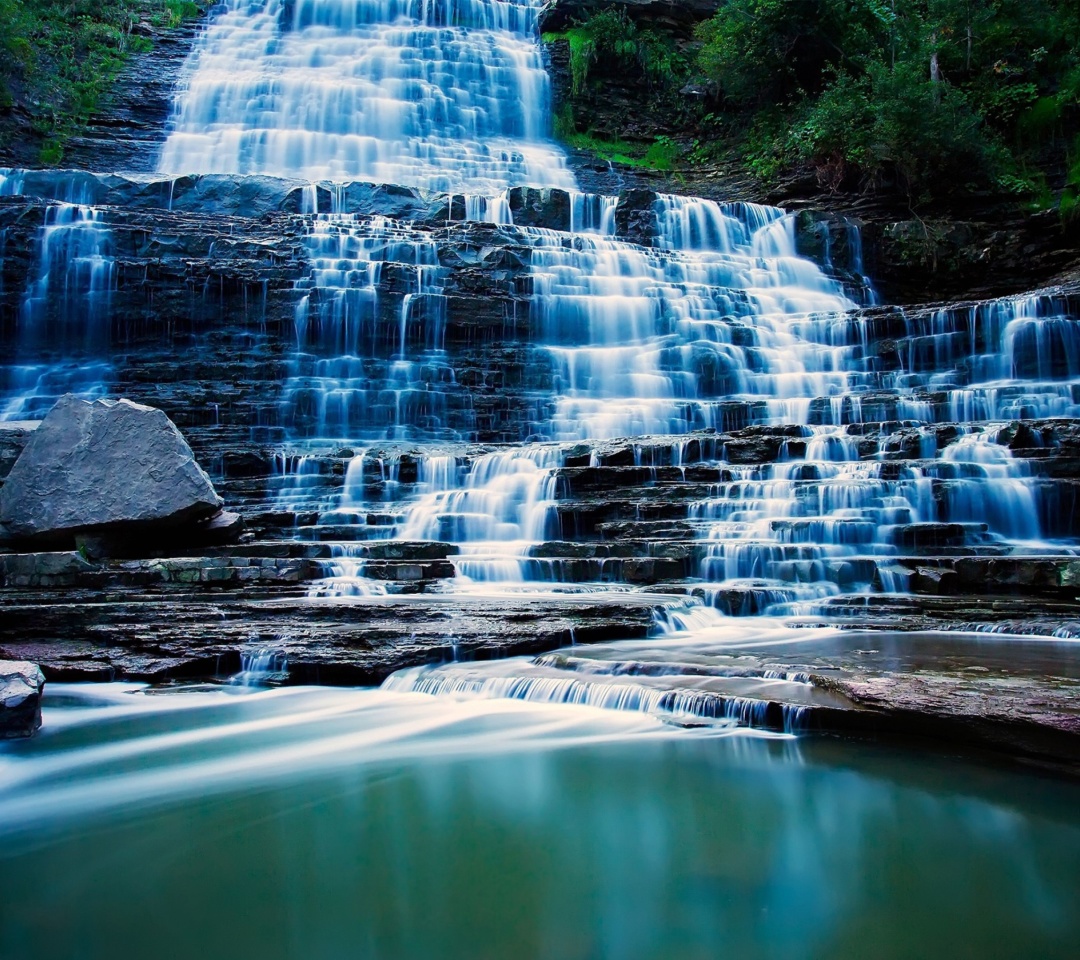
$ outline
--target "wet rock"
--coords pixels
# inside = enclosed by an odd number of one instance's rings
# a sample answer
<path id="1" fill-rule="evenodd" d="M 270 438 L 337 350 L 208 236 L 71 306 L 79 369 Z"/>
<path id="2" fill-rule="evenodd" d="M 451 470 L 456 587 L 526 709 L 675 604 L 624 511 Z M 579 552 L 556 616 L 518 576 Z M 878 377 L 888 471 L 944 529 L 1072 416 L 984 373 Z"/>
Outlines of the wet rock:
<path id="1" fill-rule="evenodd" d="M 0 484 L 7 477 L 22 451 L 28 443 L 33 431 L 37 428 L 39 421 L 12 421 L 0 423 Z"/>
<path id="2" fill-rule="evenodd" d="M 565 190 L 553 189 L 542 189 L 527 187 L 515 187 L 508 192 L 508 202 L 515 225 L 539 227 L 563 231 L 568 231 L 571 227 L 571 206 L 569 194 Z"/>
<path id="3" fill-rule="evenodd" d="M 635 188 L 621 192 L 615 212 L 615 229 L 618 237 L 643 246 L 651 246 L 658 233 L 658 223 L 655 209 L 656 193 L 651 190 Z"/>
<path id="4" fill-rule="evenodd" d="M 478 598 L 447 596 L 388 597 L 362 603 L 332 599 L 308 600 L 280 584 L 265 596 L 276 598 L 274 603 L 259 602 L 258 594 L 207 596 L 208 585 L 186 594 L 180 585 L 165 598 L 142 594 L 103 602 L 99 594 L 33 592 L 8 595 L 0 613 L 0 657 L 36 660 L 50 681 L 121 679 L 160 680 L 228 675 L 240 670 L 240 652 L 261 641 L 287 651 L 292 683 L 375 684 L 402 667 L 453 659 L 486 659 L 544 652 L 575 642 L 580 644 L 646 636 L 653 625 L 656 597 L 624 595 L 614 598 L 575 596 L 549 599 L 538 605 L 532 598 Z"/>
<path id="5" fill-rule="evenodd" d="M 122 535 L 123 528 L 144 529 L 149 525 L 165 529 L 205 520 L 219 512 L 222 502 L 179 431 L 162 411 L 125 400 L 88 402 L 69 395 L 58 401 L 29 441 L 0 491 L 0 520 L 14 536 L 56 538 L 82 531 L 106 531 L 111 536 Z"/>
<path id="6" fill-rule="evenodd" d="M 36 664 L 24 661 L 0 660 L 0 738 L 23 738 L 32 736 L 41 725 L 41 697 L 45 682 L 42 672 Z"/>

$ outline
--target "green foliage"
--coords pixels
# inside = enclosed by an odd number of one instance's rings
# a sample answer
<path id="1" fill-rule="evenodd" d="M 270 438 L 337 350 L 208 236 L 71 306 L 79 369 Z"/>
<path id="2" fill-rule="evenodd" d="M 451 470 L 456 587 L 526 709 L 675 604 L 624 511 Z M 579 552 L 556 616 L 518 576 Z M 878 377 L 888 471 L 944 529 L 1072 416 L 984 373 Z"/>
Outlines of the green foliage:
<path id="1" fill-rule="evenodd" d="M 32 117 L 31 128 L 43 138 L 39 160 L 48 165 L 62 162 L 65 141 L 90 118 L 131 54 L 146 53 L 153 46 L 142 25 L 173 26 L 197 14 L 205 7 L 191 0 L 0 0 L 0 21 L 5 25 L 0 40 L 0 108 L 9 109 L 19 103 Z"/>
<path id="2" fill-rule="evenodd" d="M 680 154 L 680 149 L 677 143 L 671 138 L 667 136 L 659 136 L 647 150 L 643 159 L 644 165 L 650 168 L 662 171 L 667 171 L 671 169 L 674 162 Z"/>
<path id="3" fill-rule="evenodd" d="M 541 39 L 546 43 L 567 40 L 570 54 L 571 94 L 575 99 L 585 94 L 590 76 L 597 70 L 608 73 L 631 71 L 644 76 L 654 88 L 670 87 L 679 84 L 689 69 L 686 58 L 678 52 L 672 40 L 651 29 L 641 29 L 627 14 L 624 7 L 607 7 L 560 33 L 544 33 Z"/>
<path id="4" fill-rule="evenodd" d="M 629 142 L 579 130 L 575 117 L 589 116 L 589 104 L 594 102 L 604 81 L 617 77 L 645 82 L 658 103 L 673 101 L 689 74 L 689 63 L 670 37 L 640 26 L 628 16 L 624 6 L 603 8 L 559 33 L 543 33 L 542 40 L 546 43 L 566 42 L 569 50 L 570 96 L 555 112 L 554 133 L 559 140 L 571 147 L 588 151 L 602 159 L 634 166 L 665 171 L 671 170 L 682 151 L 678 143 L 668 136 L 657 137 L 652 143 Z"/>
<path id="5" fill-rule="evenodd" d="M 179 26 L 184 20 L 196 17 L 200 11 L 199 6 L 191 0 L 165 0 L 164 19 L 165 25 L 172 27 Z"/>
<path id="6" fill-rule="evenodd" d="M 576 127 L 572 105 L 569 103 L 564 103 L 555 113 L 553 118 L 554 134 L 557 139 L 564 141 L 568 141 L 570 137 L 576 133 Z"/>
<path id="7" fill-rule="evenodd" d="M 1030 153 L 1063 147 L 1063 133 L 1080 122 L 1080 6 L 1073 0 L 729 0 L 698 29 L 697 70 L 711 82 L 731 128 L 741 129 L 750 167 L 768 179 L 792 163 L 811 163 L 825 184 L 836 185 L 857 175 L 865 182 L 895 182 L 916 202 L 939 193 L 986 188 L 1038 190 L 1037 182 L 1023 173 Z"/>
<path id="8" fill-rule="evenodd" d="M 597 136 L 592 133 L 580 133 L 572 129 L 560 128 L 559 119 L 556 115 L 556 133 L 560 140 L 572 148 L 587 151 L 604 160 L 644 169 L 667 171 L 671 169 L 680 152 L 680 146 L 669 137 L 659 137 L 648 147 L 620 140 L 613 140 Z"/>
<path id="9" fill-rule="evenodd" d="M 42 146 L 39 157 L 41 164 L 49 166 L 56 166 L 60 164 L 63 158 L 64 153 L 64 149 L 62 141 L 58 139 L 48 139 Z"/>
<path id="10" fill-rule="evenodd" d="M 610 140 L 598 137 L 591 134 L 574 132 L 563 139 L 568 146 L 590 152 L 603 160 L 635 166 L 644 166 L 643 160 L 640 154 L 640 147 L 620 140 Z"/>

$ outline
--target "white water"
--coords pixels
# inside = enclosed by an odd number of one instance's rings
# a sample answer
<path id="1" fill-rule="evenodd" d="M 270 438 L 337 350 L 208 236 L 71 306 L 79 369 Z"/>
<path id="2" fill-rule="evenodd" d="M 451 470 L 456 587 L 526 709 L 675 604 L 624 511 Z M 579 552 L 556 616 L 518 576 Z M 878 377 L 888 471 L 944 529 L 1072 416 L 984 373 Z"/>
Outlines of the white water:
<path id="1" fill-rule="evenodd" d="M 0 366 L 0 421 L 41 419 L 59 397 L 69 392 L 91 400 L 105 395 L 112 366 L 109 360 L 111 298 L 117 282 L 117 268 L 110 229 L 101 210 L 91 205 L 73 177 L 68 184 L 58 183 L 58 194 L 65 199 L 49 202 L 37 240 L 37 266 L 23 294 L 15 335 L 19 362 Z M 16 172 L 0 171 L 0 196 L 17 196 L 23 192 L 22 176 Z"/>
<path id="2" fill-rule="evenodd" d="M 258 173 L 330 180 L 361 180 L 417 186 L 426 191 L 492 196 L 512 184 L 574 187 L 562 153 L 549 139 L 549 83 L 536 41 L 537 0 L 295 0 L 228 0 L 202 37 L 182 79 L 173 124 L 158 166 L 162 172 Z"/>

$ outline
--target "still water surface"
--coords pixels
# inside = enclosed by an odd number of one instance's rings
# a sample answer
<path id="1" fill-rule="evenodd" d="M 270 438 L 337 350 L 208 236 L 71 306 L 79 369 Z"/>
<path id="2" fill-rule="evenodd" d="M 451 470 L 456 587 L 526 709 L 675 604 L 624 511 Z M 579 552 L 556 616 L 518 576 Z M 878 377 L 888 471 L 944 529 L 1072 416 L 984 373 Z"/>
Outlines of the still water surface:
<path id="1" fill-rule="evenodd" d="M 134 685 L 52 686 L 40 737 L 0 748 L 0 958 L 467 958 L 964 957 L 1076 957 L 1080 934 L 1080 786 L 946 757 L 855 743 L 780 737 L 725 728 L 679 729 L 643 714 L 497 700 L 465 701 L 383 691 L 306 688 L 253 692 L 215 688 L 159 693 Z"/>

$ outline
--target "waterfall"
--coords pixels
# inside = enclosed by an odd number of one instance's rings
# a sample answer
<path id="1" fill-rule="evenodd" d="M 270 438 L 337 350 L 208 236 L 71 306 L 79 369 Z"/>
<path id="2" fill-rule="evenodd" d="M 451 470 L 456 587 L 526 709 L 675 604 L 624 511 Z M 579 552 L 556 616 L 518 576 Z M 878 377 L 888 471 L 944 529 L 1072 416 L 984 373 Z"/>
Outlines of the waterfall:
<path id="1" fill-rule="evenodd" d="M 307 274 L 299 284 L 294 346 L 273 425 L 293 446 L 276 487 L 277 509 L 320 514 L 314 535 L 332 544 L 316 594 L 384 594 L 389 587 L 368 578 L 370 540 L 449 541 L 457 589 L 622 578 L 624 556 L 575 553 L 573 522 L 559 512 L 570 462 L 599 466 L 598 443 L 653 436 L 685 488 L 681 533 L 694 538 L 684 571 L 699 593 L 698 614 L 819 612 L 837 594 L 905 591 L 909 572 L 894 559 L 931 550 L 940 556 L 1070 550 L 1043 501 L 1039 472 L 998 442 L 1005 420 L 1080 414 L 1080 330 L 1066 303 L 1047 295 L 931 310 L 863 309 L 878 302 L 864 271 L 858 226 L 846 223 L 847 271 L 832 270 L 829 228 L 824 227 L 822 266 L 799 254 L 794 216 L 777 207 L 661 194 L 634 214 L 645 233 L 634 242 L 617 233 L 619 199 L 578 192 L 562 151 L 550 140 L 549 87 L 536 41 L 540 3 L 491 0 L 229 0 L 215 15 L 185 69 L 160 170 L 275 174 L 313 182 L 305 193 Z M 454 263 L 481 263 L 488 245 L 513 244 L 521 327 L 529 329 L 527 411 L 506 424 L 499 448 L 467 448 L 483 428 L 473 404 L 482 387 L 460 382 L 447 331 L 454 328 Z M 367 180 L 447 193 L 443 225 L 319 209 L 317 181 Z M 567 230 L 515 225 L 511 189 L 524 185 L 566 190 Z M 784 440 L 767 455 L 748 456 L 726 442 L 697 441 L 698 459 L 688 465 L 686 437 L 783 429 Z M 356 444 L 340 496 L 329 504 L 318 449 Z M 450 233 L 460 219 L 492 225 L 475 232 Z M 416 478 L 398 474 L 406 449 Z M 708 480 L 687 481 L 688 467 Z"/>
<path id="2" fill-rule="evenodd" d="M 238 0 L 228 0 L 209 25 L 186 69 L 158 168 L 164 172 L 261 173 L 310 179 L 359 180 L 417 186 L 427 191 L 492 196 L 511 184 L 574 187 L 561 151 L 549 141 L 549 84 L 536 39 L 539 2 L 495 0 Z"/>
<path id="3" fill-rule="evenodd" d="M 804 422 L 812 398 L 848 391 L 858 380 L 849 362 L 855 347 L 833 343 L 835 323 L 856 304 L 846 298 L 840 284 L 796 254 L 790 221 L 778 208 L 664 196 L 657 199 L 658 251 L 603 237 L 570 236 L 553 231 L 531 230 L 534 307 L 540 314 L 543 339 L 555 369 L 555 407 L 546 428 L 554 439 L 599 439 L 723 427 L 721 403 L 764 401 L 772 422 Z"/>
<path id="4" fill-rule="evenodd" d="M 100 209 L 90 204 L 86 191 L 72 176 L 60 184 L 57 193 L 65 198 L 48 203 L 37 239 L 37 266 L 24 291 L 17 322 L 16 339 L 19 362 L 0 366 L 0 421 L 40 419 L 60 396 L 70 392 L 90 400 L 104 395 L 112 366 L 108 359 L 111 336 L 110 304 L 118 277 L 111 231 Z M 22 177 L 16 172 L 0 170 L 0 196 L 17 196 L 23 191 Z"/>
<path id="5" fill-rule="evenodd" d="M 443 431 L 449 398 L 461 394 L 444 351 L 445 308 L 436 243 L 431 235 L 380 217 L 366 218 L 320 213 L 314 220 L 307 244 L 312 267 L 311 279 L 295 312 L 297 351 L 290 363 L 281 406 L 281 421 L 295 436 L 325 439 L 405 439 L 415 431 L 430 437 Z M 380 296 L 380 285 L 391 274 L 404 291 L 400 299 Z"/>

